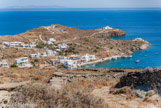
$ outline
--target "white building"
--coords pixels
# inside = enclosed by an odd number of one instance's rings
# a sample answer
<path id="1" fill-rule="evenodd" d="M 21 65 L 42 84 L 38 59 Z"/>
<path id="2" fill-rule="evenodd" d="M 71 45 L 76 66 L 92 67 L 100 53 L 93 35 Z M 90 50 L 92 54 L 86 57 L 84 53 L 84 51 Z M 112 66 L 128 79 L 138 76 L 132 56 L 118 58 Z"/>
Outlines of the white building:
<path id="1" fill-rule="evenodd" d="M 80 59 L 80 55 L 71 55 L 69 58 L 69 59 L 76 60 Z"/>
<path id="2" fill-rule="evenodd" d="M 46 50 L 46 55 L 49 56 L 58 56 L 58 53 L 55 51 L 50 50 Z"/>
<path id="3" fill-rule="evenodd" d="M 53 43 L 57 41 L 53 38 L 49 38 L 49 40 L 48 38 L 46 44 L 49 45 L 53 44 Z"/>
<path id="4" fill-rule="evenodd" d="M 8 42 L 2 42 L 2 45 L 5 47 L 10 47 L 10 43 Z"/>
<path id="5" fill-rule="evenodd" d="M 77 69 L 77 61 L 75 60 L 66 60 L 64 63 L 65 68 L 68 69 L 72 70 L 73 69 Z"/>
<path id="6" fill-rule="evenodd" d="M 23 58 L 19 58 L 14 60 L 14 64 L 19 65 L 17 66 L 22 68 L 25 67 L 32 67 L 30 63 L 29 62 L 28 57 L 21 57 Z"/>
<path id="7" fill-rule="evenodd" d="M 58 59 L 60 63 L 60 64 L 64 64 L 67 59 L 68 61 L 68 57 L 60 57 L 59 55 Z"/>
<path id="8" fill-rule="evenodd" d="M 108 26 L 104 27 L 103 28 L 103 29 L 108 30 L 112 29 L 112 27 Z"/>
<path id="9" fill-rule="evenodd" d="M 36 44 L 35 43 L 25 44 L 22 42 L 3 42 L 2 45 L 6 47 L 15 48 L 21 47 L 26 48 L 36 48 Z"/>
<path id="10" fill-rule="evenodd" d="M 36 42 L 32 42 L 31 44 L 30 42 L 30 48 L 36 48 L 36 44 L 37 46 Z"/>
<path id="11" fill-rule="evenodd" d="M 50 28 L 56 28 L 56 25 L 51 25 Z"/>
<path id="12" fill-rule="evenodd" d="M 65 30 L 61 29 L 59 29 L 54 32 L 63 32 Z"/>
<path id="13" fill-rule="evenodd" d="M 47 57 L 48 56 L 55 56 L 53 51 L 51 50 L 46 50 Z"/>
<path id="14" fill-rule="evenodd" d="M 68 45 L 64 43 L 62 44 L 58 44 L 58 48 L 62 51 L 64 51 L 68 49 Z"/>
<path id="15" fill-rule="evenodd" d="M 22 47 L 24 48 L 28 48 L 26 49 L 31 48 L 29 44 L 23 44 Z"/>
<path id="16" fill-rule="evenodd" d="M 30 58 L 39 58 L 41 54 L 40 53 L 36 53 L 34 54 L 30 54 Z"/>
<path id="17" fill-rule="evenodd" d="M 41 55 L 41 56 L 46 57 L 47 56 L 46 52 L 42 52 Z"/>
<path id="18" fill-rule="evenodd" d="M 93 60 L 97 59 L 95 57 L 95 55 L 91 55 L 87 54 L 84 56 L 82 56 L 82 60 L 88 62 L 92 60 Z"/>
<path id="19" fill-rule="evenodd" d="M 0 67 L 2 67 L 9 68 L 8 61 L 9 60 L 2 59 L 4 60 L 0 60 Z"/>
<path id="20" fill-rule="evenodd" d="M 32 48 L 36 48 L 36 44 L 31 43 L 29 44 L 23 44 L 22 47 L 28 49 Z"/>
<path id="21" fill-rule="evenodd" d="M 13 42 L 3 42 L 2 44 L 6 47 L 10 47 L 15 48 L 20 47 L 25 43 L 21 42 L 15 42 L 17 41 Z"/>

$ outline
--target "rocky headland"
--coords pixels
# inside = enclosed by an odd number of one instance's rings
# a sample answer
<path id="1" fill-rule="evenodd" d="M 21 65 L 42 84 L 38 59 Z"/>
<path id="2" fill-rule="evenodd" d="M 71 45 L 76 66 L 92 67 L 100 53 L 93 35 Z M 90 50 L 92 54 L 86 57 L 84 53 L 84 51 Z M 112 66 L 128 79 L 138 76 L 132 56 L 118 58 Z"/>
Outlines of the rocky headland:
<path id="1" fill-rule="evenodd" d="M 21 42 L 25 42 L 23 43 L 28 44 L 34 42 L 38 44 L 40 44 L 49 39 L 52 38 L 56 39 L 56 43 L 55 41 L 53 45 L 49 45 L 43 46 L 47 49 L 54 50 L 56 45 L 63 43 L 67 44 L 69 47 L 68 51 L 61 53 L 63 55 L 69 56 L 73 54 L 78 54 L 81 56 L 87 54 L 92 54 L 96 56 L 99 59 L 117 55 L 123 56 L 127 56 L 138 50 L 146 49 L 149 45 L 150 44 L 145 41 L 135 40 L 137 41 L 129 40 L 124 41 L 122 40 L 116 40 L 108 38 L 108 37 L 113 36 L 124 36 L 125 34 L 126 33 L 121 30 L 117 29 L 104 29 L 102 28 L 94 30 L 87 30 L 87 31 L 69 27 L 64 26 L 56 24 L 54 25 L 45 27 L 41 27 L 26 31 L 27 32 L 15 35 L 10 35 L 0 36 L 0 44 L 2 44 L 2 42 L 16 42 L 14 41 Z M 9 59 L 9 62 L 13 62 L 14 59 L 20 57 L 28 56 L 33 53 L 43 51 L 43 49 L 42 48 L 32 49 L 28 49 L 28 50 L 20 48 L 7 48 L 9 49 L 4 49 L 0 50 L 0 54 L 3 59 Z M 55 26 L 54 28 L 51 26 Z"/>

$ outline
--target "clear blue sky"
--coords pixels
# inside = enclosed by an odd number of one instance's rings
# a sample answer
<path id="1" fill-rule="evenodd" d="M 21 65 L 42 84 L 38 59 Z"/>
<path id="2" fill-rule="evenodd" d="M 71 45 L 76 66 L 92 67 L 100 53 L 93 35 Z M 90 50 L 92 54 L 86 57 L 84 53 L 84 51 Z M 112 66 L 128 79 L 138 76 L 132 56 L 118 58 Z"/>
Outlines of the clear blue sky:
<path id="1" fill-rule="evenodd" d="M 21 8 L 42 7 L 50 7 L 48 8 L 55 7 L 61 7 L 78 8 L 152 8 L 161 7 L 161 0 L 0 0 L 0 8 L 14 8 L 18 7 Z"/>

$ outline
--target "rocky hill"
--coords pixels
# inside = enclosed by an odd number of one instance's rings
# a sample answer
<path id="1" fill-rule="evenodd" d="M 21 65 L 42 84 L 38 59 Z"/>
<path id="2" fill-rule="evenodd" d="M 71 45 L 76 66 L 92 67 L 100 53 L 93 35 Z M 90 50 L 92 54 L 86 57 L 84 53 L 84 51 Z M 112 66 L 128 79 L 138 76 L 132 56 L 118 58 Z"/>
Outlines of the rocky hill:
<path id="1" fill-rule="evenodd" d="M 81 55 L 83 55 L 87 53 L 91 54 L 95 54 L 98 57 L 104 57 L 121 54 L 122 55 L 127 55 L 133 53 L 134 51 L 142 49 L 142 47 L 145 43 L 146 42 L 136 41 L 129 40 L 129 41 L 116 40 L 108 38 L 108 37 L 113 36 L 124 36 L 125 34 L 126 33 L 118 29 L 102 29 L 102 28 L 94 30 L 88 30 L 86 31 L 77 29 L 56 24 L 53 26 L 57 26 L 54 28 L 50 27 L 52 26 L 46 27 L 41 27 L 33 29 L 21 34 L 10 36 L 0 36 L 0 42 L 7 41 L 19 41 L 27 43 L 31 42 L 35 42 L 35 39 L 37 42 L 41 42 L 44 40 L 48 40 L 46 39 L 53 38 L 57 40 L 58 41 L 54 44 L 63 43 L 67 43 L 73 51 L 73 52 L 78 53 Z M 54 46 L 50 46 L 51 50 L 53 47 Z"/>

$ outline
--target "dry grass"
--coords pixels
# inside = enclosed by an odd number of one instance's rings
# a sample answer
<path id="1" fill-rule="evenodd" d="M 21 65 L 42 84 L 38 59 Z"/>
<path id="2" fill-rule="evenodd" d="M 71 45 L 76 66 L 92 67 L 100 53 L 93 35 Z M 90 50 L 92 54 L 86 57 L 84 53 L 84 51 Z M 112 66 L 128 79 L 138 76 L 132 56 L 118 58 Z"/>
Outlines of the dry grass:
<path id="1" fill-rule="evenodd" d="M 35 68 L 30 69 L 26 68 L 11 68 L 7 69 L 3 68 L 0 68 L 0 82 L 3 83 L 18 82 L 29 81 L 44 82 L 48 80 L 56 70 L 52 68 L 51 69 L 49 68 L 41 68 L 43 69 Z"/>
<path id="2" fill-rule="evenodd" d="M 74 88 L 71 88 L 69 85 L 63 89 L 58 91 L 46 85 L 38 84 L 35 85 L 31 84 L 33 85 L 24 86 L 20 88 L 16 89 L 17 93 L 15 93 L 11 99 L 10 103 L 12 103 L 12 107 L 15 108 L 107 108 L 107 105 L 104 104 L 104 101 L 96 97 L 95 97 L 89 93 L 84 89 L 78 87 Z"/>

